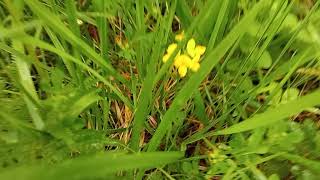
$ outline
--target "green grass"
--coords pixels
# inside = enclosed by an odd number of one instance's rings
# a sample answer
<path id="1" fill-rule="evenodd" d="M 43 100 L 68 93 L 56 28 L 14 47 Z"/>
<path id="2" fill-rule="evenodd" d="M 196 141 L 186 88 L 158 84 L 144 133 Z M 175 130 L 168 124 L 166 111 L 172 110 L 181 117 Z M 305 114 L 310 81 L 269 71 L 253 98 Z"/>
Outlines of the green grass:
<path id="1" fill-rule="evenodd" d="M 320 125 L 320 37 L 320 1 L 302 0 L 298 1 L 280 0 L 174 0 L 170 1 L 162 0 L 115 0 L 111 1 L 97 0 L 78 1 L 47 0 L 5 0 L 0 3 L 0 179 L 238 179 L 317 179 L 320 175 Z M 188 71 L 185 77 L 180 77 L 174 65 L 176 55 L 183 53 L 190 38 L 195 38 L 196 43 L 207 47 L 200 61 L 200 69 L 196 72 Z M 163 63 L 162 59 L 168 46 L 175 41 L 175 36 L 183 31 L 185 35 L 167 62 Z"/>

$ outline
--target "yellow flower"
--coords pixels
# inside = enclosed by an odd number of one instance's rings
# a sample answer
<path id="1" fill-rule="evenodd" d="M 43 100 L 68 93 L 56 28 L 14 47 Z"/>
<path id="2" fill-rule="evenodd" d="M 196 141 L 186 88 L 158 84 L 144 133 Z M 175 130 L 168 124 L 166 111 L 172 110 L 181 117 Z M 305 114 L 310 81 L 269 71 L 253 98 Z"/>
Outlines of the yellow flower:
<path id="1" fill-rule="evenodd" d="M 197 46 L 195 41 L 192 37 L 187 43 L 186 52 L 185 54 L 180 54 L 180 50 L 174 60 L 174 67 L 177 68 L 179 76 L 181 77 L 185 77 L 187 73 L 188 69 L 189 69 L 194 72 L 198 71 L 200 67 L 200 63 L 199 63 L 201 56 L 205 53 L 206 49 L 206 47 L 204 46 L 198 45 Z M 167 62 L 170 58 L 170 57 L 176 49 L 179 46 L 175 43 L 173 43 L 168 46 L 166 53 L 163 57 L 163 62 Z M 181 34 L 176 35 L 175 39 L 180 42 L 184 37 L 184 33 L 182 30 Z"/>
<path id="2" fill-rule="evenodd" d="M 176 35 L 175 38 L 176 41 L 182 41 L 184 37 L 184 31 L 180 32 L 182 33 Z"/>

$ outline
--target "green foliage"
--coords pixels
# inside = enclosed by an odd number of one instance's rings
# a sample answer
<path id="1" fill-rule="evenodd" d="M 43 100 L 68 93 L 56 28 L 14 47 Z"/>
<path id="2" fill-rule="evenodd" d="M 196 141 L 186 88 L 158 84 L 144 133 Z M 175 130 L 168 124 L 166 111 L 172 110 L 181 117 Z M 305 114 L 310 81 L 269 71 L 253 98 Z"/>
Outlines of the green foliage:
<path id="1" fill-rule="evenodd" d="M 317 137 L 319 134 L 310 121 L 307 121 L 301 125 L 297 123 L 285 121 L 277 122 L 277 125 L 273 125 L 262 128 L 257 128 L 249 133 L 232 135 L 227 145 L 223 144 L 219 144 L 210 155 L 210 163 L 212 164 L 212 168 L 208 171 L 208 175 L 217 175 L 230 173 L 230 177 L 235 178 L 245 172 L 249 177 L 251 173 L 255 175 L 255 171 L 249 167 L 253 165 L 259 165 L 261 169 L 266 173 L 262 176 L 270 176 L 276 172 L 281 179 L 286 177 L 291 173 L 296 173 L 294 169 L 299 168 L 300 172 L 308 172 L 315 176 L 319 175 L 318 172 L 319 162 L 313 161 L 318 159 L 319 155 L 318 153 L 312 153 L 307 156 L 308 160 L 302 158 L 306 152 L 312 152 L 317 151 L 319 147 L 316 147 Z M 287 159 L 297 163 L 296 165 L 289 164 Z M 310 134 L 314 134 L 314 136 L 310 138 Z M 303 146 L 304 151 L 300 150 Z"/>
<path id="2" fill-rule="evenodd" d="M 136 0 L 115 0 L 111 1 L 97 0 L 78 1 L 46 0 L 5 0 L 0 2 L 0 179 L 271 179 L 317 179 L 320 175 L 320 134 L 319 130 L 320 80 L 319 60 L 320 34 L 320 1 L 262 0 L 258 1 L 240 0 Z M 176 56 L 183 53 L 190 38 L 207 48 L 200 60 L 200 69 L 196 72 L 189 72 L 183 79 L 178 75 L 174 65 Z M 167 48 L 182 31 L 185 35 L 165 64 L 162 60 Z"/>

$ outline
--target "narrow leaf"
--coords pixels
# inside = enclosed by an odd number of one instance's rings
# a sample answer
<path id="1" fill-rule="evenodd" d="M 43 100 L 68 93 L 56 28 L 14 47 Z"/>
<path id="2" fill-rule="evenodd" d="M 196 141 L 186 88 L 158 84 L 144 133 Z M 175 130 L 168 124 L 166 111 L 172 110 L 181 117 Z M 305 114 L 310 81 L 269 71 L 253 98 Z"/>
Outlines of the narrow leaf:
<path id="1" fill-rule="evenodd" d="M 296 114 L 306 109 L 320 104 L 320 92 L 319 90 L 314 92 L 293 101 L 291 101 L 285 104 L 282 104 L 277 107 L 270 109 L 263 113 L 259 114 L 256 115 L 242 122 L 225 129 L 212 134 L 218 135 L 238 133 L 249 130 L 255 129 L 260 127 L 269 125 L 288 117 Z"/>

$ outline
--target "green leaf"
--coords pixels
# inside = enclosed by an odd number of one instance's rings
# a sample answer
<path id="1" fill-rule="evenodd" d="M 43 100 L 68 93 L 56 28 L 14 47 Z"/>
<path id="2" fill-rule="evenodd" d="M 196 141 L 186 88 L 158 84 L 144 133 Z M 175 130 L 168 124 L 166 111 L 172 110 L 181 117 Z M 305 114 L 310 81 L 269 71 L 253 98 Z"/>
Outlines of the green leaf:
<path id="1" fill-rule="evenodd" d="M 315 173 L 319 175 L 320 175 L 320 162 L 307 159 L 303 157 L 301 157 L 297 155 L 286 153 L 284 154 L 281 155 L 281 156 L 295 163 L 301 164 L 302 165 L 313 171 Z"/>
<path id="2" fill-rule="evenodd" d="M 28 180 L 41 179 L 53 180 L 58 179 L 62 180 L 77 179 L 107 178 L 108 174 L 112 174 L 121 171 L 130 170 L 138 168 L 154 168 L 174 162 L 183 157 L 183 153 L 179 152 L 153 152 L 151 153 L 125 154 L 121 153 L 111 153 L 101 154 L 93 156 L 84 157 L 63 162 L 59 164 L 49 166 L 48 165 L 25 166 L 17 168 L 4 171 L 0 173 L 0 179 Z"/>
<path id="3" fill-rule="evenodd" d="M 253 37 L 259 37 L 260 35 L 258 34 L 260 29 L 261 24 L 257 23 L 259 22 L 253 21 L 251 25 L 250 26 L 249 28 L 248 26 L 248 34 Z"/>
<path id="4" fill-rule="evenodd" d="M 200 91 L 196 91 L 194 96 L 194 100 L 195 108 L 194 112 L 197 117 L 202 123 L 207 124 L 208 124 L 209 121 L 207 116 L 206 114 L 204 102 L 201 95 Z"/>
<path id="5" fill-rule="evenodd" d="M 265 51 L 262 55 L 257 64 L 257 67 L 260 68 L 267 69 L 271 67 L 272 63 L 272 58 L 269 52 L 267 51 Z"/>
<path id="6" fill-rule="evenodd" d="M 244 121 L 225 129 L 211 134 L 217 135 L 230 134 L 237 133 L 269 125 L 277 122 L 283 119 L 296 114 L 302 111 L 307 108 L 318 105 L 320 104 L 320 92 L 319 90 L 314 92 L 295 100 L 289 102 L 285 104 L 282 104 L 274 108 L 269 109 L 265 112 L 260 114 L 258 114 Z"/>
<path id="7" fill-rule="evenodd" d="M 109 44 L 108 35 L 109 30 L 107 24 L 108 26 L 108 22 L 106 18 L 102 17 L 97 17 L 97 21 L 98 29 L 100 39 L 101 53 L 100 51 L 101 56 L 106 60 L 104 61 L 109 61 L 108 53 L 109 47 L 108 48 Z M 93 3 L 94 7 L 99 11 L 104 14 L 106 13 L 105 3 L 107 3 L 107 1 L 101 0 L 94 0 Z"/>
<path id="8" fill-rule="evenodd" d="M 283 30 L 288 32 L 289 31 L 290 31 L 295 28 L 298 24 L 298 19 L 296 15 L 291 13 L 289 13 L 285 19 L 281 27 L 282 30 L 283 28 Z"/>
<path id="9" fill-rule="evenodd" d="M 246 33 L 241 39 L 239 45 L 240 48 L 243 53 L 247 53 L 247 54 L 251 52 L 258 40 L 257 37 L 253 36 L 250 35 Z"/>
<path id="10" fill-rule="evenodd" d="M 238 58 L 233 58 L 235 59 L 231 59 L 227 62 L 226 67 L 227 70 L 232 72 L 232 71 L 234 72 L 238 72 L 239 70 L 240 65 L 241 67 L 241 63 L 242 59 Z"/>
<path id="11" fill-rule="evenodd" d="M 70 107 L 66 115 L 69 118 L 74 118 L 78 116 L 83 110 L 93 103 L 98 101 L 102 99 L 99 95 L 96 94 L 96 92 L 91 92 L 81 97 L 75 102 Z"/>
<path id="12" fill-rule="evenodd" d="M 29 65 L 25 60 L 18 56 L 13 56 L 13 60 L 15 60 L 16 67 L 19 75 L 19 80 L 22 87 L 31 97 L 28 97 L 28 95 L 24 94 L 24 99 L 26 103 L 34 124 L 37 129 L 40 130 L 44 129 L 45 125 L 41 116 L 40 115 L 39 110 L 36 105 L 33 101 L 39 102 L 39 98 L 33 81 L 32 79 L 30 70 Z M 23 1 L 18 2 L 19 4 L 20 5 L 12 3 L 14 2 L 6 1 L 7 5 L 14 19 L 18 21 L 14 21 L 14 25 L 19 25 L 20 24 L 19 20 L 23 17 L 20 17 L 23 7 L 24 4 Z M 17 52 L 22 53 L 26 50 L 24 46 L 25 45 L 20 42 L 15 40 L 12 40 L 12 46 Z"/>
<path id="13" fill-rule="evenodd" d="M 296 88 L 288 88 L 283 94 L 281 100 L 282 103 L 284 103 L 288 101 L 297 99 L 300 93 L 300 91 Z"/>
<path id="14" fill-rule="evenodd" d="M 186 1 L 184 0 L 177 0 L 176 12 L 179 17 L 181 20 L 182 25 L 186 28 L 187 27 L 190 25 L 193 18 L 191 12 L 190 8 L 188 6 Z"/>

